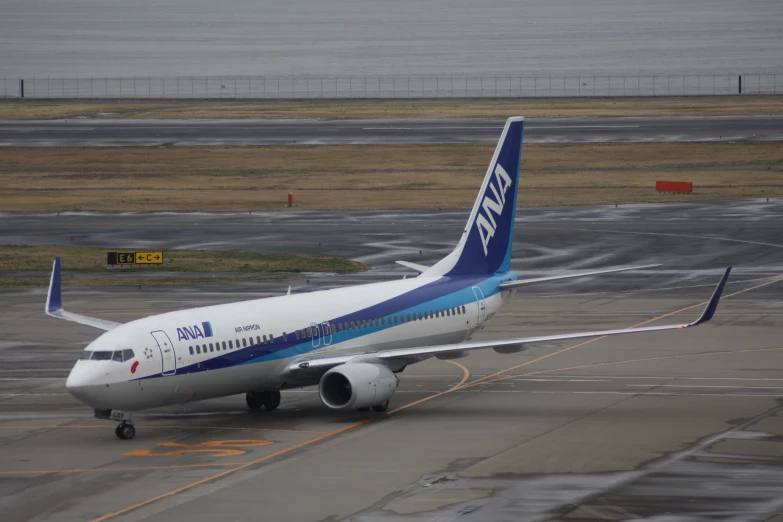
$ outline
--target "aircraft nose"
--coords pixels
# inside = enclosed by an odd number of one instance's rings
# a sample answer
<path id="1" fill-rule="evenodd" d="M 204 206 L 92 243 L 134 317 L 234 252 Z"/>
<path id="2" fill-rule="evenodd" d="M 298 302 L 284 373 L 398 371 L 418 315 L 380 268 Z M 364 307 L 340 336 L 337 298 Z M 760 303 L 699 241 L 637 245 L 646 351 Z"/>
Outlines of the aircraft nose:
<path id="1" fill-rule="evenodd" d="M 97 387 L 94 383 L 90 372 L 91 371 L 78 361 L 69 374 L 65 384 L 67 391 L 80 401 L 91 406 L 95 406 L 96 401 L 95 399 Z"/>

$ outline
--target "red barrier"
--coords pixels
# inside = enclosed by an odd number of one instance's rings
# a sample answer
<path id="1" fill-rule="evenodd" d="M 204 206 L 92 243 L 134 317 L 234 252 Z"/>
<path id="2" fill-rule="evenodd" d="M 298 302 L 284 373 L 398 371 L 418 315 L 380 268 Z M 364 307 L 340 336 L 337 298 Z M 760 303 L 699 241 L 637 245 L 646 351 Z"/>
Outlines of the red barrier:
<path id="1" fill-rule="evenodd" d="M 664 181 L 656 181 L 656 190 L 659 192 L 666 192 L 689 193 L 693 193 L 693 186 L 692 182 Z"/>
<path id="2" fill-rule="evenodd" d="M 293 195 L 294 194 L 290 193 L 288 195 L 288 205 L 290 208 L 293 204 Z"/>

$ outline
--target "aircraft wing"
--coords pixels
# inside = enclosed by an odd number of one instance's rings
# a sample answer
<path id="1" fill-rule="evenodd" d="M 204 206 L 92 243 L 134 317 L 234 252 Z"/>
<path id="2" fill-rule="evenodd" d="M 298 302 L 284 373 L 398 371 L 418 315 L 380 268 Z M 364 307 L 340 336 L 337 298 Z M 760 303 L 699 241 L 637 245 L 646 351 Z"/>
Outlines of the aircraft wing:
<path id="1" fill-rule="evenodd" d="M 660 266 L 660 264 L 649 265 L 611 269 L 607 269 L 596 271 L 582 272 L 574 274 L 559 276 L 552 276 L 520 280 L 510 281 L 500 284 L 501 291 L 536 283 L 561 280 L 612 273 L 650 268 Z"/>
<path id="2" fill-rule="evenodd" d="M 369 353 L 319 358 L 298 361 L 289 366 L 289 372 L 295 374 L 299 371 L 317 372 L 319 370 L 325 371 L 332 367 L 349 362 L 357 358 L 365 360 L 369 357 L 380 360 L 394 368 L 401 368 L 408 364 L 434 356 L 445 359 L 461 357 L 466 352 L 474 350 L 493 348 L 502 353 L 511 353 L 522 350 L 525 345 L 541 342 L 546 342 L 647 332 L 690 328 L 700 325 L 710 320 L 714 314 L 731 271 L 730 266 L 722 277 L 713 294 L 699 318 L 692 322 L 686 323 L 623 329 L 605 330 L 497 340 L 418 347 Z"/>
<path id="3" fill-rule="evenodd" d="M 46 314 L 50 316 L 89 326 L 103 330 L 110 330 L 122 324 L 102 319 L 90 317 L 69 312 L 64 309 L 62 304 L 61 289 L 60 258 L 58 257 L 54 260 L 45 310 Z"/>

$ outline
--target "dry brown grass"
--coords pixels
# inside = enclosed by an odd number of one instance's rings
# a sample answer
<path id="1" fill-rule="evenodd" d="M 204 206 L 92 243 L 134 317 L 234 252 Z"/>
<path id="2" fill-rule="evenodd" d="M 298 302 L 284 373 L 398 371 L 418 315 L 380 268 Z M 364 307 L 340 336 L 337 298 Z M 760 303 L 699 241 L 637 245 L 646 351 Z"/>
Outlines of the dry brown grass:
<path id="1" fill-rule="evenodd" d="M 432 118 L 507 117 L 513 115 L 524 115 L 528 117 L 690 116 L 767 115 L 783 115 L 783 96 L 735 96 L 705 97 L 673 97 L 588 99 L 584 98 L 497 100 L 366 100 L 260 101 L 61 101 L 9 100 L 0 102 L 0 119 L 47 119 L 79 116 L 148 119 L 172 118 L 193 119 L 201 118 L 258 119 L 314 118 L 331 119 Z"/>
<path id="2" fill-rule="evenodd" d="M 190 284 L 205 282 L 222 282 L 245 281 L 269 279 L 271 273 L 290 272 L 325 272 L 348 273 L 363 271 L 369 267 L 361 263 L 332 257 L 284 253 L 254 253 L 230 251 L 188 251 L 178 250 L 165 252 L 163 265 L 106 268 L 106 252 L 117 249 L 68 246 L 31 246 L 1 245 L 0 250 L 0 287 L 18 287 L 47 286 L 48 278 L 26 276 L 31 272 L 50 272 L 54 257 L 61 257 L 64 275 L 63 284 L 83 286 L 87 285 Z M 194 273 L 190 275 L 143 277 L 154 271 Z M 104 277 L 110 272 L 112 277 Z"/>
<path id="3" fill-rule="evenodd" d="M 376 209 L 461 208 L 471 206 L 494 145 L 371 145 L 343 146 L 143 148 L 4 148 L 0 175 L 0 211 L 54 211 L 77 210 L 114 211 L 285 210 L 288 191 L 294 193 L 296 209 Z M 739 143 L 690 143 L 525 145 L 520 204 L 530 206 L 589 204 L 775 196 L 783 195 L 783 142 L 743 142 Z M 657 179 L 693 180 L 696 194 L 686 196 L 659 195 L 653 189 Z"/>

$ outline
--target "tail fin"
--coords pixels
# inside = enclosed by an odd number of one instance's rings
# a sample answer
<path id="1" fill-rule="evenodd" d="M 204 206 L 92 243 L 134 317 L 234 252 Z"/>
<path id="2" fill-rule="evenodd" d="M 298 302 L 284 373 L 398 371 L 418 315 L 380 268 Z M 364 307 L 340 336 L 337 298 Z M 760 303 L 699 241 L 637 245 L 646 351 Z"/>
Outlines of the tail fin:
<path id="1" fill-rule="evenodd" d="M 423 276 L 448 275 L 477 275 L 501 273 L 509 271 L 513 239 L 524 127 L 524 117 L 512 117 L 507 120 L 461 239 L 454 251 L 442 260 L 422 274 Z"/>

